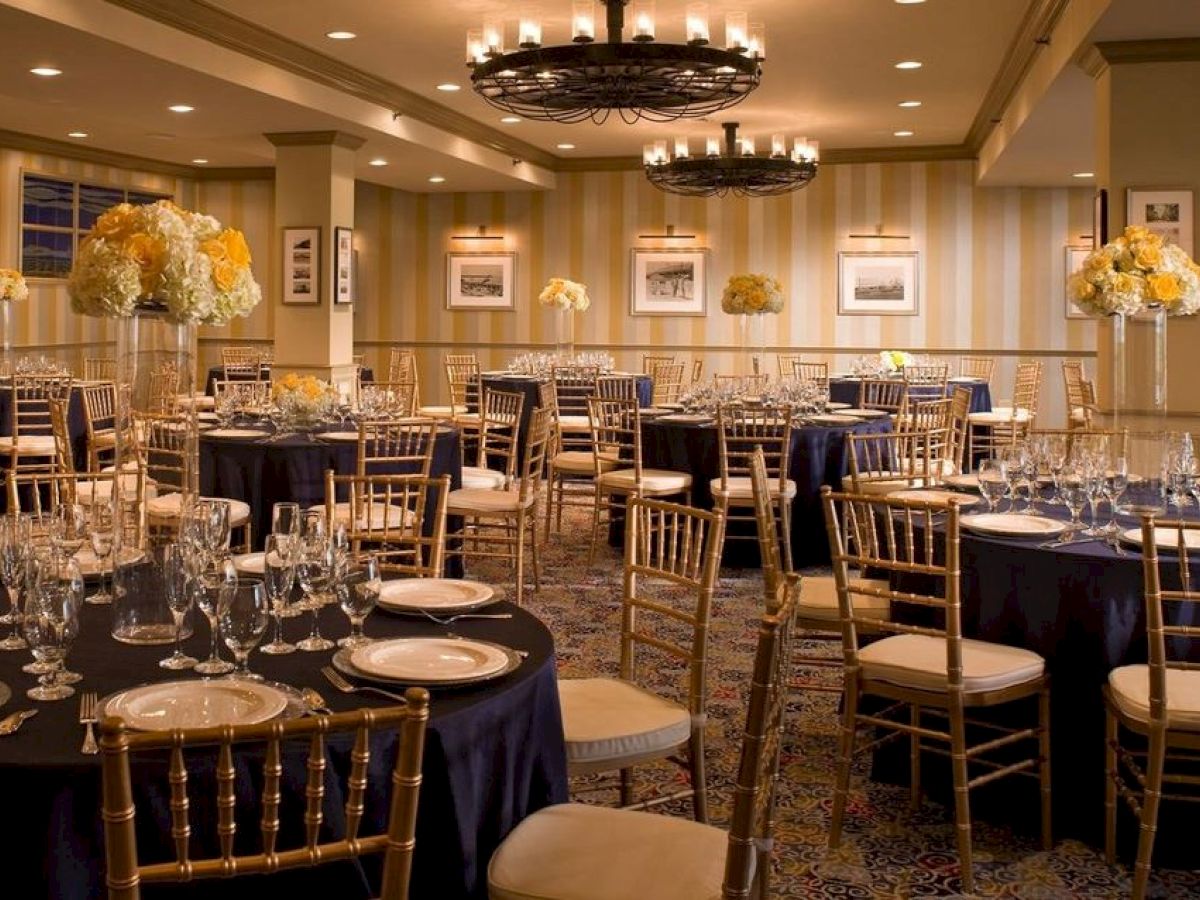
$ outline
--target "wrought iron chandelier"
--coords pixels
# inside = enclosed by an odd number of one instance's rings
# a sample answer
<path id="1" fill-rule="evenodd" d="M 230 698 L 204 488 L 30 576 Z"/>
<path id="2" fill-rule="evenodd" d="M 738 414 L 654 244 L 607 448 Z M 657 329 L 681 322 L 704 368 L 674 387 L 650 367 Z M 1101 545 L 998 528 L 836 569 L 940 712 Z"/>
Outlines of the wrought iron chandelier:
<path id="1" fill-rule="evenodd" d="M 785 137 L 780 134 L 772 135 L 770 155 L 757 155 L 753 139 L 737 137 L 738 122 L 724 123 L 725 145 L 722 151 L 718 138 L 707 138 L 704 156 L 692 156 L 686 138 L 675 138 L 673 156 L 669 155 L 665 139 L 645 146 L 643 157 L 646 173 L 650 182 L 664 191 L 692 196 L 723 196 L 729 193 L 750 197 L 778 195 L 804 187 L 816 176 L 819 166 L 819 144 L 802 137 L 794 139 L 792 153 L 788 155 Z"/>
<path id="2" fill-rule="evenodd" d="M 483 29 L 468 31 L 467 60 L 474 90 L 489 103 L 504 111 L 531 119 L 575 124 L 589 118 L 602 124 L 615 109 L 626 123 L 644 119 L 661 122 L 709 115 L 738 103 L 759 84 L 764 53 L 763 26 L 748 24 L 745 12 L 727 14 L 724 49 L 709 45 L 707 3 L 689 4 L 686 17 L 686 44 L 655 43 L 654 0 L 600 0 L 606 10 L 607 42 L 596 42 L 596 5 L 594 0 L 573 0 L 572 44 L 543 47 L 540 21 L 528 14 L 519 20 L 519 49 L 505 52 L 503 20 L 486 19 Z M 626 5 L 632 5 L 633 41 L 623 41 Z"/>

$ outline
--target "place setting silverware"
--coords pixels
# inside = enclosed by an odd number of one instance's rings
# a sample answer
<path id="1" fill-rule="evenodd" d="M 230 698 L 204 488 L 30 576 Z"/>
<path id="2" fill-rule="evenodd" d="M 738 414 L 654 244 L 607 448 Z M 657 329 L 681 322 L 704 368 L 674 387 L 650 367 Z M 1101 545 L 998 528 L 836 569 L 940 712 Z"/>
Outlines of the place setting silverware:
<path id="1" fill-rule="evenodd" d="M 343 693 L 351 694 L 364 693 L 370 693 L 401 703 L 407 702 L 405 697 L 400 693 L 387 690 L 370 685 L 354 685 L 331 667 L 326 666 L 321 668 L 322 674 L 332 686 Z"/>
<path id="2" fill-rule="evenodd" d="M 328 715 L 333 714 L 333 710 L 328 706 L 323 696 L 317 691 L 310 687 L 305 687 L 301 689 L 301 694 L 310 711 L 316 715 Z"/>
<path id="3" fill-rule="evenodd" d="M 86 755 L 96 755 L 100 751 L 95 738 L 94 726 L 97 721 L 97 714 L 98 696 L 96 692 L 82 692 L 80 702 L 79 722 L 85 727 L 85 737 L 80 751 Z"/>
<path id="4" fill-rule="evenodd" d="M 0 719 L 0 736 L 10 735 L 15 733 L 26 720 L 34 716 L 38 713 L 38 709 L 30 709 L 13 712 Z"/>
<path id="5" fill-rule="evenodd" d="M 462 613 L 445 616 L 438 616 L 423 609 L 415 609 L 412 614 L 418 614 L 440 625 L 449 625 L 457 621 L 465 619 L 476 620 L 505 620 L 514 618 L 512 613 Z"/>

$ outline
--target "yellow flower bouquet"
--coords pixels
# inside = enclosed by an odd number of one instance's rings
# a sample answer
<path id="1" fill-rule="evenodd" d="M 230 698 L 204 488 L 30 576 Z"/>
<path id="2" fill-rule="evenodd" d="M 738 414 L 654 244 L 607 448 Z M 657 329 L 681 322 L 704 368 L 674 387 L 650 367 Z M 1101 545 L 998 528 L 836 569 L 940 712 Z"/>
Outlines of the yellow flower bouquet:
<path id="1" fill-rule="evenodd" d="M 219 325 L 249 314 L 261 300 L 261 290 L 251 271 L 251 255 L 242 232 L 224 227 L 214 218 L 182 209 L 167 200 L 147 205 L 118 204 L 101 215 L 81 244 L 67 284 L 73 311 L 86 315 L 106 317 L 128 317 L 148 302 L 162 305 L 171 320 Z"/>
<path id="2" fill-rule="evenodd" d="M 22 301 L 28 299 L 28 287 L 22 274 L 18 271 L 11 269 L 0 268 L 0 301 Z"/>
<path id="3" fill-rule="evenodd" d="M 778 313 L 782 311 L 784 302 L 782 286 L 778 279 L 760 274 L 744 274 L 731 277 L 725 287 L 720 306 L 724 312 L 732 314 L 752 315 L 766 313 Z"/>
<path id="4" fill-rule="evenodd" d="M 1089 315 L 1100 316 L 1117 314 L 1134 315 L 1144 309 L 1162 307 L 1171 316 L 1191 315 L 1200 310 L 1200 267 L 1178 246 L 1164 242 L 1161 237 L 1142 226 L 1128 226 L 1122 235 L 1088 255 L 1079 271 L 1071 274 L 1067 284 L 1070 297 L 1078 308 Z"/>
<path id="5" fill-rule="evenodd" d="M 274 383 L 272 390 L 272 399 L 284 420 L 293 424 L 315 424 L 331 417 L 338 403 L 338 398 L 336 392 L 330 383 L 312 376 L 301 376 L 295 373 L 288 373 Z"/>
<path id="6" fill-rule="evenodd" d="M 559 277 L 552 277 L 537 298 L 542 305 L 561 309 L 576 310 L 582 312 L 589 308 L 590 302 L 585 285 Z"/>

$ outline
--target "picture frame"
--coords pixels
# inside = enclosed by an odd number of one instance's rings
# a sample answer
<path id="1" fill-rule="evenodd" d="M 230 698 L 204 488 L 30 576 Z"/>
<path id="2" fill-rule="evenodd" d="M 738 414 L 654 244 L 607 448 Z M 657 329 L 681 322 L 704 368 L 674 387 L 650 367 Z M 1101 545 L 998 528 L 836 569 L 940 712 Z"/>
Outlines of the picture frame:
<path id="1" fill-rule="evenodd" d="M 1063 291 L 1065 319 L 1087 319 L 1092 318 L 1079 309 L 1072 301 L 1067 286 L 1070 277 L 1082 267 L 1082 263 L 1094 248 L 1080 245 L 1065 245 L 1064 250 L 1064 274 Z"/>
<path id="2" fill-rule="evenodd" d="M 840 251 L 838 255 L 838 316 L 917 316 L 920 311 L 919 251 Z"/>
<path id="3" fill-rule="evenodd" d="M 1129 187 L 1127 191 L 1126 220 L 1128 225 L 1141 225 L 1169 242 L 1174 243 L 1192 257 L 1194 249 L 1193 217 L 1194 203 L 1194 191 L 1186 188 L 1141 188 Z"/>
<path id="4" fill-rule="evenodd" d="M 333 301 L 334 305 L 351 305 L 354 301 L 355 282 L 353 277 L 354 267 L 353 228 L 344 226 L 336 226 L 334 230 L 334 244 L 332 257 L 334 262 Z"/>
<path id="5" fill-rule="evenodd" d="M 446 308 L 452 310 L 515 310 L 515 281 L 517 256 L 515 252 L 474 253 L 468 252 L 451 252 L 447 254 L 446 271 Z"/>
<path id="6" fill-rule="evenodd" d="M 318 305 L 321 301 L 321 227 L 284 227 L 283 232 L 283 274 L 282 303 L 296 305 Z"/>
<path id="7" fill-rule="evenodd" d="M 1092 249 L 1098 249 L 1108 242 L 1108 196 L 1107 189 L 1101 188 L 1094 193 L 1093 204 Z"/>
<path id="8" fill-rule="evenodd" d="M 671 248 L 634 248 L 631 252 L 631 269 L 630 314 L 634 316 L 656 316 L 679 317 L 705 316 L 707 303 L 707 276 L 708 248 L 675 249 Z"/>

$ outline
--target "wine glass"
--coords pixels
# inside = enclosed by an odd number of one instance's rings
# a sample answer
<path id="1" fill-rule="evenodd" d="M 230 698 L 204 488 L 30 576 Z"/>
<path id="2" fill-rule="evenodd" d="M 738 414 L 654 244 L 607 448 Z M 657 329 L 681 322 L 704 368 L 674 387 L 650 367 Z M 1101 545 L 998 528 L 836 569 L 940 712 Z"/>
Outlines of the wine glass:
<path id="1" fill-rule="evenodd" d="M 1060 483 L 1067 459 L 1067 451 L 1066 438 L 1062 435 L 1046 435 L 1045 442 L 1046 464 L 1051 477 L 1053 493 L 1050 499 L 1046 502 L 1050 505 L 1064 505 L 1060 494 Z"/>
<path id="2" fill-rule="evenodd" d="M 69 670 L 65 665 L 67 655 L 74 641 L 78 636 L 80 624 L 79 612 L 86 597 L 86 583 L 77 559 L 56 555 L 54 571 L 63 591 L 67 593 L 65 601 L 72 606 L 75 612 L 66 621 L 62 638 L 62 654 L 54 677 L 57 684 L 70 685 L 82 681 L 83 677 L 80 673 Z"/>
<path id="3" fill-rule="evenodd" d="M 215 559 L 226 551 L 229 545 L 231 524 L 230 520 L 231 506 L 228 500 L 206 499 L 199 503 L 203 518 L 203 542 L 210 559 Z"/>
<path id="4" fill-rule="evenodd" d="M 261 652 L 271 655 L 282 655 L 295 652 L 296 646 L 283 640 L 282 621 L 288 608 L 296 578 L 296 565 L 292 553 L 294 538 L 285 534 L 272 534 L 267 537 L 264 550 L 264 585 L 275 620 L 275 635 L 273 640 L 261 648 Z"/>
<path id="5" fill-rule="evenodd" d="M 81 549 L 87 538 L 87 518 L 83 507 L 77 503 L 60 503 L 53 512 L 51 523 L 51 536 L 68 556 L 72 556 Z"/>
<path id="6" fill-rule="evenodd" d="M 1001 456 L 1004 462 L 1005 474 L 1008 487 L 1008 494 L 1010 502 L 1010 513 L 1019 514 L 1026 511 L 1018 509 L 1020 502 L 1024 477 L 1027 454 L 1026 449 L 1023 445 L 1015 445 L 1003 449 Z"/>
<path id="7" fill-rule="evenodd" d="M 11 626 L 11 633 L 0 641 L 0 650 L 19 650 L 28 647 L 20 632 L 21 614 L 19 598 L 25 577 L 25 568 L 29 545 L 29 518 L 24 515 L 0 517 L 0 579 L 8 595 L 9 610 L 0 621 Z"/>
<path id="8" fill-rule="evenodd" d="M 1116 519 L 1120 499 L 1126 490 L 1129 483 L 1128 462 L 1126 457 L 1120 456 L 1114 456 L 1110 461 L 1105 473 L 1103 492 L 1104 498 L 1109 502 L 1110 508 L 1109 520 L 1104 528 L 1105 534 L 1111 537 L 1116 535 L 1119 529 Z"/>
<path id="9" fill-rule="evenodd" d="M 113 598 L 105 585 L 105 562 L 113 552 L 114 540 L 114 522 L 111 508 L 100 503 L 92 508 L 92 518 L 88 526 L 89 530 L 91 547 L 97 561 L 98 569 L 98 586 L 96 591 L 85 599 L 87 603 L 101 605 L 111 603 Z"/>
<path id="10" fill-rule="evenodd" d="M 159 661 L 159 667 L 171 670 L 180 670 L 194 667 L 198 661 L 193 657 L 182 652 L 181 641 L 184 619 L 194 603 L 194 599 L 185 548 L 176 543 L 164 545 L 162 550 L 161 567 L 164 592 L 173 619 L 175 640 L 175 648 L 172 655 Z"/>
<path id="11" fill-rule="evenodd" d="M 314 537 L 302 542 L 296 573 L 305 598 L 305 606 L 312 612 L 312 622 L 309 636 L 296 644 L 299 649 L 312 652 L 330 649 L 335 646 L 333 642 L 321 635 L 319 628 L 319 612 L 323 604 L 322 593 L 329 589 L 334 565 L 333 551 L 330 543 L 322 537 Z"/>
<path id="12" fill-rule="evenodd" d="M 234 668 L 232 664 L 219 657 L 219 610 L 222 598 L 236 589 L 238 577 L 232 559 L 227 556 L 218 561 L 214 569 L 204 572 L 201 576 L 201 589 L 197 595 L 200 607 L 209 623 L 211 637 L 210 654 L 208 658 L 194 666 L 194 671 L 206 675 L 215 675 L 228 673 Z"/>
<path id="13" fill-rule="evenodd" d="M 991 458 L 981 461 L 978 471 L 978 481 L 980 492 L 987 503 L 990 512 L 994 513 L 999 500 L 1004 497 L 1008 489 L 1006 465 L 1002 459 Z"/>
<path id="14" fill-rule="evenodd" d="M 272 534 L 294 538 L 299 538 L 301 530 L 301 524 L 300 505 L 295 502 L 275 502 L 272 508 Z"/>
<path id="15" fill-rule="evenodd" d="M 233 654 L 237 664 L 229 677 L 251 680 L 262 680 L 262 676 L 250 672 L 248 665 L 249 654 L 259 642 L 266 630 L 269 619 L 267 595 L 262 581 L 243 579 L 234 583 L 231 590 L 221 590 L 218 611 L 222 639 Z"/>
<path id="16" fill-rule="evenodd" d="M 74 689 L 59 679 L 71 643 L 78 632 L 79 611 L 83 592 L 83 580 L 76 562 L 66 560 L 61 570 L 52 556 L 36 557 L 30 566 L 36 572 L 31 577 L 23 614 L 23 628 L 34 658 L 42 667 L 37 686 L 25 692 L 30 699 L 45 701 L 64 699 L 74 695 Z"/>
<path id="17" fill-rule="evenodd" d="M 1071 518 L 1068 530 L 1074 533 L 1083 531 L 1085 527 L 1079 519 L 1088 497 L 1086 476 L 1075 467 L 1064 472 L 1061 480 L 1060 491 L 1064 503 L 1070 512 Z"/>
<path id="18" fill-rule="evenodd" d="M 376 606 L 382 585 L 378 560 L 374 554 L 369 554 L 352 564 L 336 590 L 342 610 L 349 618 L 351 626 L 350 635 L 338 641 L 340 647 L 357 647 L 372 642 L 363 632 L 364 623 L 366 618 Z"/>

